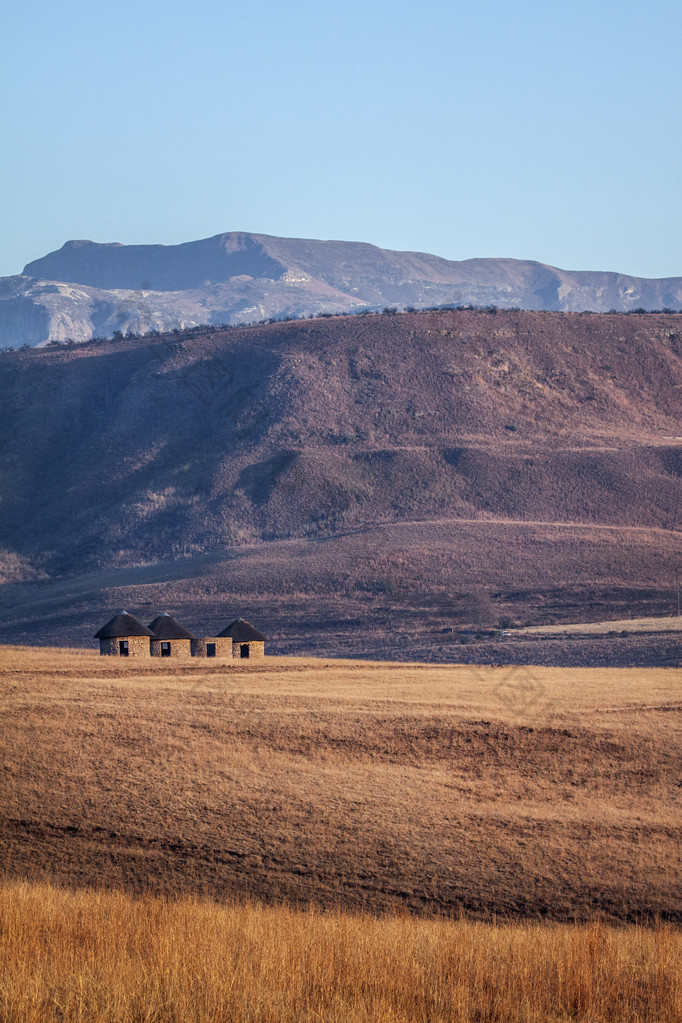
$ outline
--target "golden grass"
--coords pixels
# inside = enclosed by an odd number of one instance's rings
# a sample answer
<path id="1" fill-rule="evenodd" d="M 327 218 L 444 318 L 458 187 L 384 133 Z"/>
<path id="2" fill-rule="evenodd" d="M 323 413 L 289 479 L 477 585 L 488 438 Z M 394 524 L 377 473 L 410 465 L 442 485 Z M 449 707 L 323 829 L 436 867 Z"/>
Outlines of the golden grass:
<path id="1" fill-rule="evenodd" d="M 561 1023 L 576 1019 L 593 1023 L 675 1023 L 681 1019 L 682 934 L 671 926 L 612 928 L 597 922 L 586 925 L 490 924 L 460 920 L 421 920 L 405 915 L 381 917 L 245 904 L 226 906 L 189 897 L 175 901 L 149 896 L 137 899 L 119 892 L 68 891 L 42 884 L 6 883 L 0 886 L 0 1019 L 5 1023 L 262 1023 L 426 1023 Z"/>
<path id="2" fill-rule="evenodd" d="M 590 634 L 603 635 L 613 631 L 650 632 L 682 631 L 682 616 L 647 617 L 589 622 L 545 625 L 541 626 L 530 626 L 514 630 L 516 634 L 560 635 L 565 634 Z"/>
<path id="3" fill-rule="evenodd" d="M 79 887 L 120 887 L 136 893 L 188 894 L 379 911 L 407 909 L 421 915 L 460 913 L 553 919 L 682 920 L 682 827 L 680 671 L 673 669 L 554 669 L 395 664 L 271 657 L 258 664 L 118 660 L 82 652 L 0 648 L 0 867 L 8 877 Z"/>

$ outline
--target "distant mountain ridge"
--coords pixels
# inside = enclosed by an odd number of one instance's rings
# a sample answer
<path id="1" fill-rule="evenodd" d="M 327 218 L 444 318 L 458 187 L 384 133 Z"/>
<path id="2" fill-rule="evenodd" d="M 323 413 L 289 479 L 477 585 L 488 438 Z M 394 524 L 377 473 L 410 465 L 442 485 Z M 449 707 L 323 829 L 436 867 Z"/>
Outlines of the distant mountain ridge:
<path id="1" fill-rule="evenodd" d="M 452 304 L 468 304 L 556 311 L 596 311 L 675 308 L 682 307 L 682 277 L 651 280 L 611 272 L 567 271 L 534 261 L 489 258 L 451 261 L 426 253 L 389 251 L 367 243 L 286 238 L 243 232 L 233 232 L 177 245 L 129 245 L 70 240 L 62 248 L 27 264 L 21 275 L 0 279 L 0 347 L 37 346 L 55 340 L 85 341 L 93 336 L 111 336 L 114 331 L 145 333 L 203 324 L 256 322 L 267 318 L 353 311 L 387 305 L 423 307 Z"/>

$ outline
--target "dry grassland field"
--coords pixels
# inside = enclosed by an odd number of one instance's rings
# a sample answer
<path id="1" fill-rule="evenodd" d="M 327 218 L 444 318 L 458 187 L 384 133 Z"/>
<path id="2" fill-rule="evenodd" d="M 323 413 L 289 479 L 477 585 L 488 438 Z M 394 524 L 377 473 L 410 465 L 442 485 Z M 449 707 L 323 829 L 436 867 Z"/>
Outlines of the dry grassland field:
<path id="1" fill-rule="evenodd" d="M 518 635 L 523 635 L 588 634 L 600 635 L 609 634 L 613 635 L 618 631 L 622 631 L 639 633 L 678 632 L 682 631 L 682 616 L 669 616 L 647 617 L 589 622 L 558 624 L 538 626 L 530 626 L 516 630 Z"/>
<path id="2" fill-rule="evenodd" d="M 187 893 L 378 910 L 398 908 L 428 914 L 464 912 L 570 920 L 598 915 L 612 920 L 682 919 L 682 732 L 682 673 L 675 669 L 577 669 L 420 665 L 268 657 L 261 665 L 133 663 L 85 652 L 4 647 L 1 654 L 2 710 L 2 865 L 9 876 L 72 885 L 113 885 L 134 892 Z"/>
<path id="3" fill-rule="evenodd" d="M 579 1020 L 594 1023 L 679 1023 L 682 935 L 672 926 L 614 928 L 597 923 L 583 925 L 427 920 L 407 915 L 382 916 L 273 907 L 245 903 L 229 906 L 192 898 L 131 897 L 119 892 L 75 892 L 19 882 L 0 888 L 0 1018 L 6 1023 L 287 1023 L 566 1023 Z"/>
<path id="4" fill-rule="evenodd" d="M 122 662 L 89 651 L 0 647 L 0 869 L 0 1020 L 112 1020 L 396 1020 L 680 1020 L 682 877 L 682 675 L 678 669 L 536 668 L 376 663 L 272 657 L 259 664 Z"/>

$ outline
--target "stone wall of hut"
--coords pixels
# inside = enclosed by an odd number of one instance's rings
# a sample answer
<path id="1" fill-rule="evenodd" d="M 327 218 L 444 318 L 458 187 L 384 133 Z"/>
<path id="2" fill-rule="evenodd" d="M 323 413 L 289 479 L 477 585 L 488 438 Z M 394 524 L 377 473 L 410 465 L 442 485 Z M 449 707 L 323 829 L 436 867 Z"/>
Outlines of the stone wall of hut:
<path id="1" fill-rule="evenodd" d="M 206 638 L 198 638 L 191 641 L 191 648 L 192 656 L 199 657 L 207 657 L 207 644 L 215 644 L 215 658 L 233 658 L 233 642 L 231 638 L 223 637 L 208 637 Z"/>
<path id="2" fill-rule="evenodd" d="M 246 645 L 249 647 L 249 660 L 257 659 L 265 657 L 264 642 L 262 641 L 251 641 L 247 644 L 242 644 L 236 641 L 233 643 L 233 658 L 241 660 L 241 646 Z"/>
<path id="3" fill-rule="evenodd" d="M 133 637 L 116 637 L 100 639 L 100 655 L 120 656 L 120 641 L 128 641 L 128 656 L 133 657 L 150 657 L 150 638 L 146 636 L 135 636 Z"/>
<path id="4" fill-rule="evenodd" d="M 151 657 L 162 657 L 162 643 L 170 643 L 170 654 L 166 655 L 171 658 L 184 659 L 188 659 L 192 657 L 191 645 L 192 641 L 189 639 L 174 639 L 170 640 L 153 639 L 149 640 Z"/>

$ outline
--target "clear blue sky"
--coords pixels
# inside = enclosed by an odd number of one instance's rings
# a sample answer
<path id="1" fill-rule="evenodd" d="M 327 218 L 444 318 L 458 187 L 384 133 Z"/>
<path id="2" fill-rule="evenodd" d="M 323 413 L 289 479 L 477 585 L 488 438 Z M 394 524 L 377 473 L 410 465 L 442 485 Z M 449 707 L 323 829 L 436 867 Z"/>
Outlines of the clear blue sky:
<path id="1" fill-rule="evenodd" d="M 454 260 L 484 255 L 532 258 L 570 269 L 609 269 L 648 277 L 681 275 L 681 6 L 672 0 L 571 0 L 496 0 L 462 3 L 433 0 L 348 0 L 338 3 L 274 0 L 112 3 L 38 0 L 27 8 L 15 3 L 5 10 L 0 55 L 3 68 L 0 275 L 19 273 L 25 263 L 75 238 L 132 243 L 177 243 L 234 229 L 299 237 L 364 240 L 389 248 L 429 251 Z"/>

